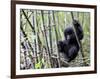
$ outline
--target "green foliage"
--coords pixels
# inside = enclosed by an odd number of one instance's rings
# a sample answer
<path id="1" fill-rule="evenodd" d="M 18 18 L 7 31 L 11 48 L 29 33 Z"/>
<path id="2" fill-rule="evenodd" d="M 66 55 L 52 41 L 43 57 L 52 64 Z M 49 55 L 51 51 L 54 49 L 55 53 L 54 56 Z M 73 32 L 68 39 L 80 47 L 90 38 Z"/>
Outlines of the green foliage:
<path id="1" fill-rule="evenodd" d="M 70 12 L 64 11 L 43 11 L 45 13 L 43 14 L 44 20 L 44 25 L 42 20 L 41 10 L 24 10 L 29 20 L 35 29 L 35 33 L 34 35 L 33 31 L 28 22 L 25 18 L 25 16 L 22 11 L 22 9 L 20 13 L 21 17 L 21 21 L 22 23 L 21 28 L 22 26 L 24 30 L 27 35 L 27 37 L 30 42 L 32 47 L 33 47 L 34 51 L 34 52 L 30 49 L 27 50 L 32 52 L 32 53 L 28 52 L 29 54 L 30 59 L 32 59 L 33 56 L 34 58 L 35 64 L 33 64 L 35 67 L 35 69 L 46 68 L 50 68 L 52 63 L 50 62 L 51 58 L 50 58 L 52 54 L 57 54 L 58 52 L 57 48 L 57 44 L 56 41 L 63 40 L 64 38 L 64 33 L 63 33 L 65 28 L 66 28 L 70 25 L 71 25 L 72 20 Z M 86 12 L 73 12 L 75 18 L 77 18 L 80 22 L 83 28 L 84 32 L 84 39 L 82 41 L 82 46 L 83 52 L 81 53 L 84 53 L 86 60 L 86 62 L 89 66 L 90 64 L 90 26 L 91 28 L 90 23 L 90 13 Z M 74 67 L 76 66 L 75 61 L 73 62 L 72 60 L 71 64 L 72 63 Z M 80 55 L 75 59 L 78 61 L 80 60 Z M 34 24 L 33 23 L 33 15 L 36 22 L 34 22 Z M 47 51 L 47 44 L 48 42 L 48 46 L 49 48 Z M 54 18 L 53 19 L 53 12 L 54 12 Z M 46 37 L 47 37 L 47 41 L 46 41 L 45 37 Z M 57 33 L 57 34 L 56 36 L 55 29 Z M 54 24 L 54 19 L 55 18 L 55 22 Z M 42 27 L 45 26 L 45 29 Z M 78 66 L 81 66 L 79 63 Z M 46 32 L 46 36 L 45 36 L 45 32 Z M 58 38 L 55 37 L 58 36 Z M 34 41 L 35 39 L 36 41 L 36 42 Z M 37 24 L 35 24 L 36 23 L 37 21 Z M 50 35 L 51 33 L 51 37 Z M 24 38 L 23 36 L 22 38 Z M 37 50 L 37 54 L 36 52 Z M 50 51 L 50 55 L 49 53 Z"/>

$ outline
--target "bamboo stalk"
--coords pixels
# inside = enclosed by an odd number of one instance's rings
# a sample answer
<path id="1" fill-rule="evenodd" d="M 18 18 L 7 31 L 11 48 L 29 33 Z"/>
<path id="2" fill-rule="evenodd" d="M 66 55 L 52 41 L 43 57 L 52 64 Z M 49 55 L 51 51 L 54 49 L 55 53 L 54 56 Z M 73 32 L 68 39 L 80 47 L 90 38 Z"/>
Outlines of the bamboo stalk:
<path id="1" fill-rule="evenodd" d="M 23 9 L 22 10 L 22 11 L 24 15 L 30 26 L 31 27 L 34 34 L 35 36 L 35 30 L 30 21 L 29 20 L 29 19 Z"/>
<path id="2" fill-rule="evenodd" d="M 24 44 L 25 41 L 21 43 L 22 47 L 24 50 L 25 61 L 26 67 L 25 67 L 27 70 L 27 58 L 26 51 L 27 53 L 26 48 Z M 22 20 L 20 24 L 21 31 L 23 35 L 24 39 L 25 38 L 28 36 L 24 33 L 26 32 L 23 32 L 22 24 Z M 22 15 L 20 15 L 20 20 L 22 17 Z"/>
<path id="3" fill-rule="evenodd" d="M 35 50 L 35 54 L 34 52 L 35 58 L 35 65 L 36 65 L 38 61 L 39 63 L 38 58 L 38 53 L 37 55 L 38 45 L 37 47 L 38 43 L 37 45 L 37 40 L 36 27 L 36 18 L 35 20 L 36 17 L 35 12 L 37 11 L 34 11 L 33 14 L 34 14 L 32 18 L 33 18 L 33 25 L 34 31 L 33 35 L 36 36 L 34 38 Z"/>
<path id="4" fill-rule="evenodd" d="M 42 55 L 41 48 L 41 43 L 39 35 L 38 31 L 39 33 L 39 23 L 37 19 L 38 15 L 37 17 L 37 10 L 35 13 L 35 26 L 36 36 L 37 42 L 37 46 L 38 50 L 37 48 L 39 59 L 38 61 L 41 61 L 42 60 L 42 56 L 41 58 Z M 41 63 L 42 65 L 42 62 Z M 42 69 L 42 66 L 41 67 Z"/>
<path id="5" fill-rule="evenodd" d="M 22 8 L 23 15 L 24 13 L 25 18 L 29 24 L 32 29 L 33 35 L 36 35 L 35 30 L 30 21 L 29 20 L 29 19 L 23 9 Z M 35 64 L 38 62 L 37 57 L 37 53 L 36 49 L 37 51 L 36 43 L 36 39 L 34 39 L 35 49 L 35 54 L 34 52 L 35 56 Z M 30 49 L 34 49 L 31 47 L 31 44 L 28 45 L 32 48 Z"/>
<path id="6" fill-rule="evenodd" d="M 37 18 L 38 16 L 37 17 L 37 12 L 36 10 L 36 15 L 35 19 L 36 21 L 37 29 L 36 34 L 37 32 L 37 38 L 39 47 L 39 51 L 41 51 L 41 44 L 42 44 L 40 39 L 39 32 L 39 23 Z"/>
<path id="7" fill-rule="evenodd" d="M 84 53 L 82 47 L 82 43 L 80 41 L 81 48 L 81 52 L 83 59 L 84 65 L 88 66 L 86 65 L 89 65 L 84 61 L 86 61 Z M 83 14 L 82 26 L 83 26 L 84 22 L 84 16 Z"/>
<path id="8" fill-rule="evenodd" d="M 54 14 L 54 10 L 52 13 L 53 16 L 54 26 L 56 37 L 56 45 L 58 42 L 58 36 L 56 28 L 56 23 Z M 58 59 L 57 57 L 58 63 L 58 67 L 60 67 L 61 66 L 60 61 L 60 54 L 58 50 L 58 46 L 57 45 L 57 50 L 58 54 L 57 52 Z"/>
<path id="9" fill-rule="evenodd" d="M 44 19 L 44 15 L 42 10 L 41 12 L 42 20 L 43 24 L 44 32 L 46 44 L 47 50 L 49 52 L 47 52 L 49 59 L 48 57 L 50 66 L 51 68 L 51 58 L 50 60 L 51 56 L 50 58 L 50 52 L 48 42 L 46 33 L 46 29 Z"/>
<path id="10" fill-rule="evenodd" d="M 84 24 L 84 14 L 83 12 L 83 16 L 82 20 L 83 18 L 82 23 L 82 27 Z"/>
<path id="11" fill-rule="evenodd" d="M 57 37 L 61 39 L 62 37 L 62 36 L 59 30 L 62 30 L 58 28 L 61 28 L 59 26 L 59 17 L 58 19 L 59 16 L 57 11 L 56 21 L 56 25 L 59 27 L 57 28 L 56 28 L 58 32 L 59 33 L 56 33 L 60 35 Z"/>
<path id="12" fill-rule="evenodd" d="M 77 33 L 76 35 L 76 30 L 73 24 L 73 28 L 76 38 L 77 41 L 80 49 L 81 54 L 82 54 L 84 65 L 87 66 L 87 64 L 84 60 L 85 55 L 84 54 L 82 49 L 82 45 L 79 39 L 78 38 Z M 73 11 L 72 13 L 71 11 L 72 21 L 74 21 Z"/>
<path id="13" fill-rule="evenodd" d="M 77 12 L 77 17 L 79 20 L 79 12 Z"/>
<path id="14" fill-rule="evenodd" d="M 51 21 L 50 16 L 50 11 L 48 11 L 48 21 L 49 33 L 49 37 L 50 49 L 50 55 L 49 53 L 51 61 L 51 66 L 53 67 L 53 63 L 52 62 L 53 62 L 51 58 L 52 53 L 53 54 L 52 41 L 52 30 L 51 23 L 50 19 Z"/>
<path id="15" fill-rule="evenodd" d="M 26 37 L 26 41 L 27 40 L 31 50 L 32 50 L 33 54 L 34 52 L 34 50 L 31 45 L 27 37 L 27 35 L 21 25 L 20 28 L 24 36 L 25 39 Z"/>

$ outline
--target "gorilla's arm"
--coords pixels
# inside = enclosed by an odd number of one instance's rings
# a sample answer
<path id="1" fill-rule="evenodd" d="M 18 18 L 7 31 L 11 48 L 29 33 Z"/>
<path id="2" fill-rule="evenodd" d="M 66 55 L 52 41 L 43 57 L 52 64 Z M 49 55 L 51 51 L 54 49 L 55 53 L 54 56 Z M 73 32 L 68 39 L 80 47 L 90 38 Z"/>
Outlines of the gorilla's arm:
<path id="1" fill-rule="evenodd" d="M 78 20 L 74 20 L 73 23 L 75 29 L 78 36 L 79 40 L 82 40 L 84 35 L 83 32 L 82 26 L 81 25 Z"/>
<path id="2" fill-rule="evenodd" d="M 78 26 L 79 31 L 78 29 L 77 35 L 79 36 L 79 40 L 82 40 L 84 35 L 83 32 L 81 25 L 79 28 Z"/>
<path id="3" fill-rule="evenodd" d="M 68 62 L 69 62 L 75 58 L 76 58 L 77 54 L 78 56 L 79 47 L 75 46 L 77 45 L 72 45 L 70 49 L 69 49 L 67 54 L 66 52 L 67 59 L 68 57 Z"/>

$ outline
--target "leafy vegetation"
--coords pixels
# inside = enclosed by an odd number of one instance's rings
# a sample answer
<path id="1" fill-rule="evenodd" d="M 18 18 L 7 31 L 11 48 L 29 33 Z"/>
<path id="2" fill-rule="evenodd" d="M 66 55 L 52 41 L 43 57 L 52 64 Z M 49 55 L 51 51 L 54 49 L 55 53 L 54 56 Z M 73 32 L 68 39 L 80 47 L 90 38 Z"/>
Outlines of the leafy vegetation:
<path id="1" fill-rule="evenodd" d="M 20 12 L 20 28 L 21 26 L 20 33 L 20 68 L 23 69 L 39 69 L 50 68 L 63 67 L 62 64 L 62 63 L 66 65 L 66 67 L 76 67 L 89 66 L 90 64 L 90 13 L 86 12 L 73 12 L 74 18 L 78 19 L 81 24 L 84 31 L 84 39 L 81 41 L 82 45 L 82 51 L 79 51 L 79 53 L 75 60 L 69 63 L 65 61 L 63 61 L 63 57 L 60 54 L 58 50 L 57 43 L 59 40 L 63 40 L 64 38 L 64 33 L 63 33 L 65 28 L 70 27 L 71 27 L 72 19 L 71 12 L 63 11 L 55 11 L 33 10 L 21 9 Z"/>

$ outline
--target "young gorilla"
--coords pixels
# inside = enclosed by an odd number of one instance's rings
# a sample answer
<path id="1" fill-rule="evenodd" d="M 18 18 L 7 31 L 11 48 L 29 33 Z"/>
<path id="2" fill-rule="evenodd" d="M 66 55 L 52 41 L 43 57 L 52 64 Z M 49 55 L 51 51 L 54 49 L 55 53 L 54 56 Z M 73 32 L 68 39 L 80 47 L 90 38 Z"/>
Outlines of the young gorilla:
<path id="1" fill-rule="evenodd" d="M 75 58 L 78 54 L 79 48 L 78 41 L 77 43 L 76 37 L 74 32 L 73 27 L 69 27 L 65 29 L 64 32 L 65 40 L 61 41 L 58 42 L 58 46 L 59 52 L 64 53 L 65 56 L 68 61 L 69 62 Z M 83 39 L 83 30 L 80 24 L 77 20 L 74 20 L 73 23 L 74 27 L 76 31 L 77 36 L 79 41 Z"/>

